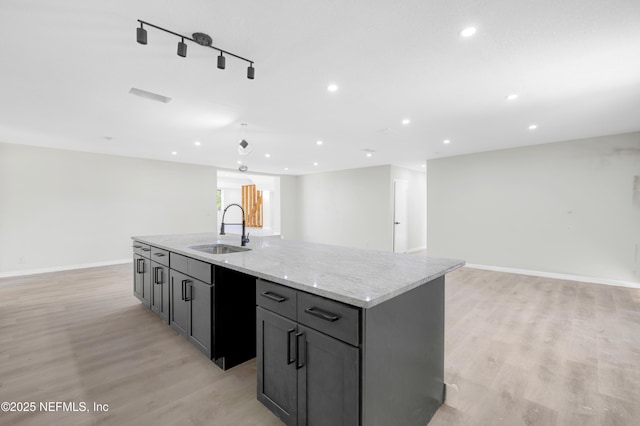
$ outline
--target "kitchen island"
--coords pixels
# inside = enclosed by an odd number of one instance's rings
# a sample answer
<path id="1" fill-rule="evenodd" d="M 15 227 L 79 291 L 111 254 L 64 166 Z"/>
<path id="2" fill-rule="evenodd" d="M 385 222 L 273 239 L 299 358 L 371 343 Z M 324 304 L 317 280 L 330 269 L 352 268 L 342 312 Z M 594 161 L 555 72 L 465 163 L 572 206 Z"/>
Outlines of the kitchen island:
<path id="1" fill-rule="evenodd" d="M 146 304 L 153 307 L 154 285 L 147 285 L 149 296 L 144 298 L 144 272 L 149 271 L 149 281 L 165 281 L 160 294 L 167 294 L 168 323 L 178 320 L 183 333 L 219 366 L 226 368 L 252 355 L 257 354 L 258 382 L 258 399 L 287 424 L 305 424 L 319 421 L 323 424 L 382 425 L 394 424 L 425 425 L 444 399 L 444 274 L 465 265 L 463 261 L 397 254 L 283 240 L 276 237 L 253 238 L 244 251 L 225 254 L 205 253 L 199 246 L 222 244 L 240 246 L 240 237 L 207 233 L 134 237 L 134 293 Z M 156 252 L 164 262 L 154 268 L 168 268 L 168 272 L 143 266 L 147 258 L 152 266 Z M 187 304 L 186 317 L 175 317 L 175 309 Z M 232 354 L 235 344 L 245 348 L 240 355 Z M 221 349 L 216 348 L 218 335 L 223 336 Z M 189 332 L 189 326 L 195 327 L 196 337 Z"/>

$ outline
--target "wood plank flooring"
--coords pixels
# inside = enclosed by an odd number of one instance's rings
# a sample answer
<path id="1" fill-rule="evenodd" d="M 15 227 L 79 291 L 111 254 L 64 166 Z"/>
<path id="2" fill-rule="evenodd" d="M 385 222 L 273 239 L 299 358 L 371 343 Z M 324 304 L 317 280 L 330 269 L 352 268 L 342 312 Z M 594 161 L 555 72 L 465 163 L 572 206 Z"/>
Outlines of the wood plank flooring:
<path id="1" fill-rule="evenodd" d="M 131 264 L 64 272 L 0 279 L 0 401 L 31 402 L 85 402 L 91 410 L 94 402 L 109 405 L 109 412 L 43 412 L 15 413 L 0 412 L 0 425 L 281 425 L 280 421 L 256 401 L 256 368 L 253 360 L 224 373 L 132 296 Z M 638 425 L 640 410 L 640 290 L 540 278 L 463 268 L 446 276 L 446 324 L 445 381 L 450 384 L 447 404 L 440 408 L 429 425 Z"/>

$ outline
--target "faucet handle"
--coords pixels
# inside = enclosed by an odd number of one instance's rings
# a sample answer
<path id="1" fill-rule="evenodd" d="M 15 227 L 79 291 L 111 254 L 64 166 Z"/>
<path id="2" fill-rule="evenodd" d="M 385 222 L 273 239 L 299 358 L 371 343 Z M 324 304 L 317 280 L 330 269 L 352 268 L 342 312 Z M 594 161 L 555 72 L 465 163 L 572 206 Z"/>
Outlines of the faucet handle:
<path id="1" fill-rule="evenodd" d="M 251 242 L 250 241 L 249 236 L 251 234 L 247 233 L 246 237 L 244 238 L 244 242 L 247 243 Z"/>

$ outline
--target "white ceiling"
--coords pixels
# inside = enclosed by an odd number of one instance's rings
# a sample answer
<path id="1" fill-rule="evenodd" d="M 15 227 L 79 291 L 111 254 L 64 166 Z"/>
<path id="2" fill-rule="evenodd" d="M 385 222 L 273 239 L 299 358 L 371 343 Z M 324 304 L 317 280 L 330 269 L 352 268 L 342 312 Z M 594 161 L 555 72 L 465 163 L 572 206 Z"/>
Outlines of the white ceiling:
<path id="1" fill-rule="evenodd" d="M 252 154 L 242 158 L 252 172 L 299 174 L 383 164 L 394 164 L 419 169 L 426 159 L 476 152 L 640 130 L 640 0 L 374 0 L 171 1 L 3 0 L 0 4 L 0 141 L 235 168 L 240 157 L 236 149 L 239 139 L 245 138 L 255 147 Z M 178 38 L 148 27 L 148 46 L 136 43 L 137 18 L 184 35 L 202 31 L 212 36 L 214 45 L 255 61 L 256 80 L 246 79 L 246 63 L 228 56 L 226 71 L 216 69 L 216 52 L 189 42 L 187 58 L 176 56 Z M 173 98 L 169 104 L 158 103 L 127 94 L 132 86 Z M 478 28 L 476 36 L 462 39 L 457 32 L 470 25 Z M 336 93 L 326 91 L 330 81 L 340 85 Z M 520 94 L 515 102 L 504 99 L 510 93 Z M 365 157 L 365 148 L 376 151 L 371 158 Z M 401 125 L 403 117 L 412 119 L 408 126 Z M 534 132 L 527 129 L 533 122 L 539 126 Z"/>

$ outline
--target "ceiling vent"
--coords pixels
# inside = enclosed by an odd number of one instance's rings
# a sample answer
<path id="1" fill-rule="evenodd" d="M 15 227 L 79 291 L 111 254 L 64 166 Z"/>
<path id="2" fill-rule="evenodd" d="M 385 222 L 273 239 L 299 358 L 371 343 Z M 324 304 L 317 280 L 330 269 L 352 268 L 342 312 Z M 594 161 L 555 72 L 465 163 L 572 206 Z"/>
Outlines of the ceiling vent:
<path id="1" fill-rule="evenodd" d="M 146 99 L 155 101 L 163 103 L 168 103 L 173 99 L 168 97 L 136 88 L 132 88 L 129 90 L 129 94 L 135 95 Z"/>

